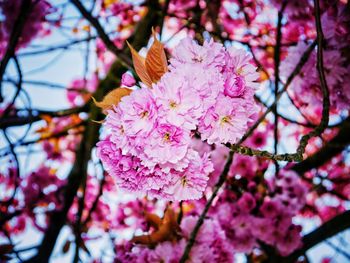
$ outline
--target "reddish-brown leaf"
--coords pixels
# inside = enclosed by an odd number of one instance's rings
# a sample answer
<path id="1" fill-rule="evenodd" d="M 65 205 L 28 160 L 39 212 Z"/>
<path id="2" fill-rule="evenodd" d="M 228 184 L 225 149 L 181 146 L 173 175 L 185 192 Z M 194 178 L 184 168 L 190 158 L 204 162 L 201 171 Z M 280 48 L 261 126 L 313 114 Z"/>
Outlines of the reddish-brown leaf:
<path id="1" fill-rule="evenodd" d="M 166 55 L 165 53 L 163 44 L 157 39 L 154 31 L 153 30 L 153 35 L 154 41 L 152 45 L 147 54 L 145 62 L 147 72 L 153 83 L 155 83 L 160 80 L 161 77 L 168 71 L 168 67 Z"/>
<path id="2" fill-rule="evenodd" d="M 172 241 L 177 239 L 180 231 L 180 227 L 177 223 L 177 218 L 176 213 L 171 209 L 173 208 L 168 207 L 162 219 L 160 219 L 157 215 L 153 214 L 146 213 L 146 219 L 148 223 L 155 227 L 156 230 L 152 233 L 148 235 L 134 236 L 131 241 L 132 242 L 140 244 L 149 245 L 153 246 L 161 242 L 168 241 Z"/>
<path id="3" fill-rule="evenodd" d="M 127 42 L 128 45 L 131 51 L 134 68 L 137 74 L 143 83 L 149 87 L 153 86 L 152 85 L 152 81 L 150 77 L 147 72 L 145 64 L 145 58 L 144 58 Z"/>
<path id="4" fill-rule="evenodd" d="M 161 224 L 162 224 L 162 220 L 158 215 L 146 212 L 145 213 L 145 217 L 147 222 L 156 229 L 158 229 Z"/>
<path id="5" fill-rule="evenodd" d="M 118 105 L 122 97 L 129 95 L 132 91 L 131 89 L 125 88 L 117 88 L 113 90 L 106 95 L 101 102 L 98 102 L 94 99 L 93 99 L 96 105 L 97 106 L 101 108 L 105 114 L 108 111 L 106 110 L 112 109 L 113 105 Z"/>

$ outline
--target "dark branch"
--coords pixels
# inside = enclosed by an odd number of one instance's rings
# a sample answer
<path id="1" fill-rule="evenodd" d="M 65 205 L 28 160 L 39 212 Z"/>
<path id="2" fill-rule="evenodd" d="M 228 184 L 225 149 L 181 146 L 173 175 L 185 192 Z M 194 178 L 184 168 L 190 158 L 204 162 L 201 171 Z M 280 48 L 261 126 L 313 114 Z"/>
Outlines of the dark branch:
<path id="1" fill-rule="evenodd" d="M 132 64 L 130 59 L 123 51 L 118 49 L 116 46 L 110 39 L 99 22 L 98 19 L 93 16 L 83 5 L 79 0 L 71 0 L 72 4 L 76 7 L 83 16 L 86 19 L 91 23 L 96 30 L 99 36 L 102 40 L 108 49 L 113 53 L 125 63 L 127 67 L 130 67 Z"/>
<path id="2" fill-rule="evenodd" d="M 61 117 L 70 115 L 82 112 L 86 110 L 87 110 L 87 106 L 83 106 L 85 107 L 74 108 L 65 110 L 54 111 L 42 111 L 38 110 L 38 111 L 33 110 L 31 111 L 31 115 L 22 117 L 23 116 L 11 116 L 4 118 L 3 117 L 0 121 L 0 129 L 4 129 L 10 127 L 20 126 L 32 123 L 38 121 L 42 120 L 42 115 L 48 115 L 52 117 Z"/>
<path id="3" fill-rule="evenodd" d="M 1 90 L 3 77 L 9 61 L 14 56 L 17 45 L 23 29 L 25 24 L 25 22 L 31 12 L 32 4 L 31 0 L 23 0 L 21 4 L 20 10 L 11 33 L 6 52 L 0 64 L 0 103 L 3 102 L 2 92 Z"/>
<path id="4" fill-rule="evenodd" d="M 337 135 L 332 139 L 324 146 L 317 152 L 313 155 L 307 158 L 303 161 L 294 165 L 291 169 L 300 174 L 302 174 L 312 169 L 320 167 L 332 158 L 342 152 L 346 146 L 350 144 L 350 117 L 343 122 Z"/>

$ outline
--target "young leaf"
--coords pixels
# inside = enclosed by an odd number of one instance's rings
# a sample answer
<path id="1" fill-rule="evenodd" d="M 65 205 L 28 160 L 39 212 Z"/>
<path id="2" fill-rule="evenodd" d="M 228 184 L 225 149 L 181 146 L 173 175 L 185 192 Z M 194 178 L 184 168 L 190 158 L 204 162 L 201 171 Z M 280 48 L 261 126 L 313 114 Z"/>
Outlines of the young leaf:
<path id="1" fill-rule="evenodd" d="M 131 89 L 125 88 L 117 88 L 113 90 L 106 95 L 101 102 L 97 102 L 93 97 L 94 102 L 98 107 L 102 108 L 103 112 L 105 113 L 108 111 L 106 110 L 112 109 L 113 105 L 118 105 L 122 97 L 129 95 L 132 91 Z"/>
<path id="2" fill-rule="evenodd" d="M 155 231 L 148 235 L 134 236 L 131 241 L 135 243 L 153 246 L 161 242 L 167 241 L 171 241 L 176 240 L 180 231 L 180 227 L 177 223 L 177 217 L 176 213 L 171 209 L 173 208 L 168 207 L 165 212 L 164 216 L 161 220 L 157 215 L 146 213 L 146 221 L 155 228 Z"/>
<path id="3" fill-rule="evenodd" d="M 138 52 L 127 42 L 128 45 L 131 51 L 134 68 L 137 74 L 143 83 L 149 87 L 153 86 L 152 85 L 152 81 L 150 77 L 147 72 L 145 64 L 145 58 L 144 58 L 138 54 Z"/>
<path id="4" fill-rule="evenodd" d="M 168 67 L 166 55 L 165 53 L 163 44 L 157 39 L 154 31 L 153 30 L 153 35 L 154 41 L 146 56 L 145 64 L 147 72 L 151 79 L 153 83 L 155 83 L 160 80 L 161 77 L 168 71 Z"/>

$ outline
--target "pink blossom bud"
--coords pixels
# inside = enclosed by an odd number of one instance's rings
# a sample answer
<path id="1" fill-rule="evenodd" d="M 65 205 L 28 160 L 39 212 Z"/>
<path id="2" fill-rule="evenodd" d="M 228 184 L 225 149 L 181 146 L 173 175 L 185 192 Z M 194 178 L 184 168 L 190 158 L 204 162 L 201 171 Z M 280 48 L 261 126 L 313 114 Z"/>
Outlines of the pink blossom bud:
<path id="1" fill-rule="evenodd" d="M 242 96 L 245 90 L 244 80 L 239 76 L 232 76 L 227 78 L 224 85 L 225 89 L 224 91 L 225 95 L 232 97 L 237 97 Z"/>
<path id="2" fill-rule="evenodd" d="M 122 76 L 121 83 L 122 85 L 127 87 L 131 87 L 135 85 L 136 81 L 133 76 L 127 73 L 124 73 Z"/>

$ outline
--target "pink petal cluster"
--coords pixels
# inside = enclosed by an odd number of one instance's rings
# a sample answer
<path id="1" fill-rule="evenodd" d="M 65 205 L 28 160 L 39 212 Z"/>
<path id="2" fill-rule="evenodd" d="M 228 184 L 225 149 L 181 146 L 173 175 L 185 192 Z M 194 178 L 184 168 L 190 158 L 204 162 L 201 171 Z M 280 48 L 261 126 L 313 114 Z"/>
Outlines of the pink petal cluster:
<path id="1" fill-rule="evenodd" d="M 75 79 L 71 82 L 67 88 L 67 91 L 66 96 L 69 103 L 73 106 L 81 106 L 85 104 L 88 99 L 90 99 L 92 93 L 96 90 L 98 82 L 98 76 L 96 75 L 91 75 L 93 76 L 89 79 Z"/>
<path id="2" fill-rule="evenodd" d="M 122 244 L 116 246 L 118 261 L 123 263 L 130 262 L 150 263 L 155 262 L 163 262 L 170 263 L 179 262 L 192 231 L 198 219 L 198 216 L 188 216 L 183 219 L 180 225 L 183 238 L 175 242 L 166 241 L 158 244 L 153 249 L 146 246 L 136 245 L 133 246 L 131 243 Z M 200 262 L 204 263 L 219 262 L 233 262 L 233 253 L 232 248 L 229 244 L 226 239 L 225 233 L 222 229 L 218 221 L 214 219 L 206 219 L 202 225 L 190 254 L 190 262 Z"/>
<path id="3" fill-rule="evenodd" d="M 49 2 L 44 0 L 40 0 L 32 3 L 32 7 L 29 15 L 22 31 L 21 36 L 17 45 L 17 48 L 24 47 L 34 38 L 40 33 L 44 33 L 44 23 L 47 21 L 46 18 L 47 15 L 53 12 L 53 8 Z M 2 16 L 4 16 L 4 22 L 0 24 L 0 57 L 2 57 L 6 51 L 7 47 L 15 22 L 18 17 L 21 7 L 23 0 L 12 0 L 10 1 L 0 1 L 0 11 Z"/>
<path id="4" fill-rule="evenodd" d="M 348 110 L 350 103 L 350 88 L 348 83 L 349 75 L 349 58 L 343 55 L 350 40 L 349 37 L 350 28 L 349 24 L 350 16 L 345 11 L 344 7 L 339 3 L 335 11 L 329 10 L 322 15 L 322 24 L 326 43 L 323 54 L 324 68 L 326 78 L 330 93 L 331 111 L 340 110 Z M 294 78 L 290 92 L 297 105 L 309 115 L 313 115 L 321 111 L 323 98 L 320 85 L 319 76 L 317 70 L 317 52 L 315 48 L 310 56 L 308 60 L 301 70 L 300 74 Z M 288 78 L 293 71 L 296 63 L 301 57 L 308 47 L 303 41 L 299 41 L 297 45 L 288 49 L 288 54 L 286 58 L 281 64 L 280 71 L 285 78 Z"/>
<path id="5" fill-rule="evenodd" d="M 237 252 L 250 253 L 255 248 L 259 247 L 260 242 L 276 247 L 281 255 L 286 256 L 301 245 L 301 227 L 293 224 L 292 218 L 305 204 L 307 190 L 299 178 L 298 175 L 290 171 L 282 171 L 280 178 L 271 180 L 268 191 L 276 194 L 263 196 L 257 191 L 257 184 L 253 181 L 248 184 L 247 191 L 237 198 L 232 191 L 226 190 L 221 196 L 218 202 L 211 212 L 211 216 L 217 219 L 225 233 L 234 251 Z M 231 201 L 236 198 L 236 202 Z"/>
<path id="6" fill-rule="evenodd" d="M 144 88 L 134 90 L 130 95 L 122 98 L 119 104 L 109 111 L 104 125 L 109 135 L 106 139 L 98 143 L 98 155 L 108 172 L 117 178 L 118 185 L 123 189 L 129 191 L 169 200 L 185 200 L 201 198 L 206 187 L 210 174 L 213 170 L 213 166 L 206 153 L 199 154 L 192 146 L 193 135 L 199 133 L 202 140 L 210 144 L 235 143 L 242 137 L 257 112 L 257 108 L 254 101 L 254 91 L 257 86 L 256 80 L 258 76 L 256 69 L 250 62 L 250 55 L 245 51 L 231 47 L 227 49 L 221 44 L 212 41 L 206 42 L 201 46 L 191 39 L 186 37 L 174 50 L 169 72 L 165 73 L 158 83 L 154 84 L 152 89 Z M 126 86 L 134 84 L 134 80 L 124 74 L 123 81 Z"/>

